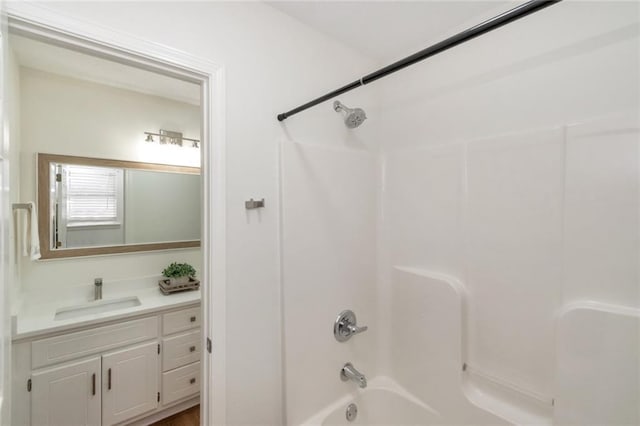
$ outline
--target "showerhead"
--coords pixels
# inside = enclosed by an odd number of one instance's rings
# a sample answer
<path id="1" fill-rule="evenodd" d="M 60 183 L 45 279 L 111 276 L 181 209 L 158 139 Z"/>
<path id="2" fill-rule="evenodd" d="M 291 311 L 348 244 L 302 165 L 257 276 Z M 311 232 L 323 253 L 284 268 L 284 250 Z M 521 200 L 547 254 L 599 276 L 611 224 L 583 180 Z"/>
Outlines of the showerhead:
<path id="1" fill-rule="evenodd" d="M 355 128 L 361 125 L 367 117 L 365 111 L 360 108 L 354 108 L 352 109 L 347 107 L 338 101 L 336 100 L 333 105 L 335 112 L 345 112 L 344 122 L 347 127 L 351 129 Z"/>

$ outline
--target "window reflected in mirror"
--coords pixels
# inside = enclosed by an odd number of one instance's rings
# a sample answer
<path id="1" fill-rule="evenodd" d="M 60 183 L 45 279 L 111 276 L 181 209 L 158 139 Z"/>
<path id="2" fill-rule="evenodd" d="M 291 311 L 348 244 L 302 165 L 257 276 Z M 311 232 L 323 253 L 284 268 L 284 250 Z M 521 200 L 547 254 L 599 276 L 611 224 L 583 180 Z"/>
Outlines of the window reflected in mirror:
<path id="1" fill-rule="evenodd" d="M 198 168 L 43 154 L 38 154 L 39 171 L 46 173 L 38 178 L 41 183 L 48 182 L 48 196 L 39 196 L 42 232 L 41 246 L 48 248 L 46 258 L 101 254 L 198 246 L 200 237 L 200 177 Z M 46 237 L 46 245 L 42 243 Z"/>

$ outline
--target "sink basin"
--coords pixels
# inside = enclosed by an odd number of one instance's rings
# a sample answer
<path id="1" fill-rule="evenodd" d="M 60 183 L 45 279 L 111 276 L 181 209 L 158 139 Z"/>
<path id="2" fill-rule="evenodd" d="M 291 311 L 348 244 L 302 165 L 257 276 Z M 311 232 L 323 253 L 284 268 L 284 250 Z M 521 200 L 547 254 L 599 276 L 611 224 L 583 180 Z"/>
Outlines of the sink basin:
<path id="1" fill-rule="evenodd" d="M 136 296 L 122 298 L 101 300 L 87 303 L 85 304 L 61 308 L 56 311 L 54 320 L 62 320 L 94 314 L 102 313 L 139 306 L 141 303 Z"/>

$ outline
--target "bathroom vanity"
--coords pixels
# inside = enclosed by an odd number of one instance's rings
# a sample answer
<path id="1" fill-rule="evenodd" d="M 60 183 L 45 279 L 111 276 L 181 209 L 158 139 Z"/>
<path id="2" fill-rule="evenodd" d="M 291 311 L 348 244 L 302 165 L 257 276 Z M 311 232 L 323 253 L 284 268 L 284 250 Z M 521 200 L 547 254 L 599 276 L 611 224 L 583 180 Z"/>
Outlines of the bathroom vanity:
<path id="1" fill-rule="evenodd" d="M 201 369 L 200 362 L 202 347 L 200 297 L 197 291 L 168 296 L 162 296 L 156 288 L 138 294 L 139 304 L 112 311 L 89 314 L 84 312 L 76 318 L 55 319 L 60 308 L 49 310 L 45 307 L 24 314 L 13 340 L 13 423 L 17 425 L 88 425 L 145 424 L 170 415 L 199 403 Z M 112 300 L 130 300 L 134 296 Z"/>
<path id="2" fill-rule="evenodd" d="M 60 263 L 24 262 L 21 267 L 22 282 L 17 285 L 20 300 L 12 300 L 12 424 L 37 426 L 54 425 L 101 425 L 148 424 L 198 404 L 201 384 L 201 326 L 200 291 L 189 291 L 164 296 L 158 287 L 160 276 L 142 275 L 159 269 L 162 264 L 146 253 L 139 256 L 140 268 L 126 263 L 140 252 L 158 252 L 158 256 L 194 261 L 199 259 L 199 212 L 200 168 L 192 167 L 38 153 L 38 219 L 42 258 Z M 105 221 L 79 208 L 77 220 L 67 207 L 73 203 L 73 187 L 102 182 L 100 176 L 105 176 L 106 193 L 112 194 L 113 217 Z M 92 277 L 80 257 L 107 255 L 115 256 L 98 262 L 101 275 Z M 167 206 L 165 193 L 171 189 L 183 197 Z M 129 270 L 115 274 L 126 278 L 114 279 L 111 269 L 124 266 Z M 84 205 L 84 193 L 79 189 L 77 204 Z M 173 249 L 185 250 L 169 256 L 160 253 Z M 103 275 L 110 277 L 103 284 Z"/>

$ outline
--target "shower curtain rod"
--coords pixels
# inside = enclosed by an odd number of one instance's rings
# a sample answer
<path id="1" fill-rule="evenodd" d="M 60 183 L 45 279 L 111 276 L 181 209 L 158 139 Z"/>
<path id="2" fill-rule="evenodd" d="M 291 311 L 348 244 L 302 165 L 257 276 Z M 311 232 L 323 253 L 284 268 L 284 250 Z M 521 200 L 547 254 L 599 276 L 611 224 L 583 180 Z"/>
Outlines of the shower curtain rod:
<path id="1" fill-rule="evenodd" d="M 561 1 L 562 0 L 532 0 L 505 12 L 422 50 L 371 73 L 366 75 L 355 81 L 286 112 L 277 115 L 278 121 L 282 121 L 289 117 L 337 96 L 374 81 L 449 49 L 528 15 L 536 12 Z"/>

